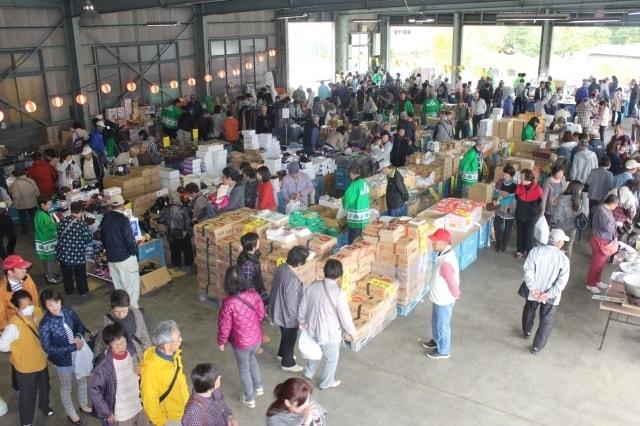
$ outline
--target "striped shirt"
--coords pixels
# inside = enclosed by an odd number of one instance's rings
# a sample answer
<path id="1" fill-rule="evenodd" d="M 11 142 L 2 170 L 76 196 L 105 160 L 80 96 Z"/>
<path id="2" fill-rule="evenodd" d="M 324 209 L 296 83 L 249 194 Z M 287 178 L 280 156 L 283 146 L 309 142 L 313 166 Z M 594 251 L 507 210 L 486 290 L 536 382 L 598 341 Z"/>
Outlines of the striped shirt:
<path id="1" fill-rule="evenodd" d="M 74 334 L 72 330 L 67 323 L 63 320 L 63 326 L 65 330 L 68 340 L 70 344 L 75 344 L 75 338 Z M 71 356 L 72 356 L 72 361 L 75 362 L 76 356 L 76 351 L 74 351 Z"/>
<path id="2" fill-rule="evenodd" d="M 11 287 L 11 291 L 14 292 L 23 289 L 23 285 L 21 280 L 16 282 L 14 282 L 10 280 L 8 280 Z"/>
<path id="3" fill-rule="evenodd" d="M 118 422 L 124 422 L 134 417 L 143 409 L 140 401 L 139 382 L 139 377 L 134 370 L 132 358 L 128 352 L 126 357 L 120 361 L 114 357 L 113 362 L 116 375 L 116 398 L 114 414 Z"/>

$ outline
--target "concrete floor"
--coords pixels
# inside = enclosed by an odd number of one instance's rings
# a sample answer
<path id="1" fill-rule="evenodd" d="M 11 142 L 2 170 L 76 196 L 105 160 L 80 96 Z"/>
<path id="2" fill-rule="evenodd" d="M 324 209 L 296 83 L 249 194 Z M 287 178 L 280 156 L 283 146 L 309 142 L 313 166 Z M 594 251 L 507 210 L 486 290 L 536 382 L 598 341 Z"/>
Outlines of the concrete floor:
<path id="1" fill-rule="evenodd" d="M 462 297 L 454 309 L 452 355 L 449 360 L 430 360 L 424 356 L 419 341 L 430 336 L 431 304 L 421 303 L 408 318 L 399 318 L 359 353 L 342 352 L 337 376 L 343 383 L 339 389 L 316 392 L 316 396 L 329 412 L 329 425 L 388 425 L 392 424 L 497 425 L 553 424 L 574 425 L 625 425 L 640 424 L 637 404 L 640 391 L 637 385 L 640 369 L 637 353 L 640 348 L 640 330 L 620 324 L 611 325 L 603 351 L 597 350 L 606 318 L 584 287 L 590 249 L 584 241 L 578 243 L 574 252 L 571 279 L 558 311 L 555 328 L 545 350 L 534 356 L 528 351 L 530 342 L 521 337 L 520 326 L 522 299 L 515 293 L 522 279 L 521 262 L 508 254 L 496 254 L 492 248 L 481 251 L 478 260 L 462 274 Z M 258 399 L 256 410 L 242 409 L 239 403 L 240 385 L 232 352 L 219 353 L 215 344 L 217 308 L 215 303 L 197 301 L 194 276 L 185 276 L 142 300 L 149 327 L 164 319 L 174 319 L 181 325 L 187 372 L 198 362 L 215 362 L 222 368 L 226 399 L 242 425 L 265 424 L 264 414 L 270 401 L 268 394 Z M 87 298 L 69 297 L 68 301 L 89 327 L 94 327 L 108 307 L 109 285 L 93 283 L 94 289 Z M 267 330 L 273 338 L 260 359 L 266 391 L 290 376 L 280 370 L 275 360 L 279 336 L 274 328 Z M 16 396 L 10 388 L 8 356 L 0 356 L 0 392 L 9 405 L 10 413 L 0 419 L 2 425 L 18 425 Z M 52 382 L 51 401 L 56 414 L 51 418 L 36 417 L 36 425 L 67 425 L 57 392 L 58 384 L 54 369 L 50 368 Z M 25 240 L 18 249 L 29 258 L 34 257 Z M 32 274 L 41 282 L 41 267 L 36 263 Z M 85 424 L 99 424 L 96 419 L 87 418 Z"/>

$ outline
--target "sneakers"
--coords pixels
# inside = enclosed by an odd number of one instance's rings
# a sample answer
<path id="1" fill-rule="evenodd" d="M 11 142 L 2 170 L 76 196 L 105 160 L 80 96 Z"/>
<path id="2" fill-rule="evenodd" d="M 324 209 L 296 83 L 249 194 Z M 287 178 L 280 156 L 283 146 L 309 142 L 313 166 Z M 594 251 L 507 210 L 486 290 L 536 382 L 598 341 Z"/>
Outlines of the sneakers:
<path id="1" fill-rule="evenodd" d="M 534 354 L 535 354 L 539 352 L 540 350 L 539 348 L 534 346 L 533 348 L 532 346 L 531 353 Z"/>
<path id="2" fill-rule="evenodd" d="M 333 388 L 336 388 L 340 386 L 341 385 L 341 381 L 339 380 L 335 380 L 334 382 L 327 387 L 326 388 L 322 388 L 321 390 L 325 390 Z"/>
<path id="3" fill-rule="evenodd" d="M 59 283 L 59 281 L 54 277 L 52 278 L 46 277 L 46 283 L 49 285 L 55 285 Z"/>
<path id="4" fill-rule="evenodd" d="M 526 338 L 530 337 L 532 333 L 530 332 L 532 331 L 527 331 L 529 332 L 523 332 L 523 337 Z"/>
<path id="5" fill-rule="evenodd" d="M 256 389 L 255 390 L 255 394 L 258 396 L 263 396 L 264 394 L 264 387 L 260 386 L 262 387 L 260 387 Z"/>
<path id="6" fill-rule="evenodd" d="M 291 372 L 297 373 L 303 371 L 304 369 L 302 366 L 298 365 L 293 365 L 295 366 L 287 367 L 281 366 L 282 371 Z"/>
<path id="7" fill-rule="evenodd" d="M 278 355 L 277 357 L 276 355 L 277 360 L 280 362 L 282 361 L 282 357 Z M 293 358 L 296 362 L 297 360 L 297 358 L 294 354 Z"/>
<path id="8" fill-rule="evenodd" d="M 601 290 L 596 286 L 591 286 L 587 285 L 586 288 L 589 291 L 594 294 L 600 294 L 601 292 Z"/>
<path id="9" fill-rule="evenodd" d="M 55 413 L 54 412 L 51 408 L 48 408 L 42 411 L 45 415 L 46 416 L 51 416 Z"/>
<path id="10" fill-rule="evenodd" d="M 447 359 L 451 356 L 448 354 L 444 355 L 435 350 L 436 351 L 428 352 L 427 351 L 426 356 L 432 359 Z"/>
<path id="11" fill-rule="evenodd" d="M 422 345 L 423 348 L 428 350 L 437 349 L 437 345 L 433 339 L 431 339 L 431 340 L 427 342 L 423 342 Z"/>
<path id="12" fill-rule="evenodd" d="M 609 287 L 609 285 L 605 283 L 601 282 L 598 282 L 597 285 L 598 288 L 603 289 L 608 289 Z"/>
<path id="13" fill-rule="evenodd" d="M 251 400 L 249 401 L 245 399 L 247 398 L 243 395 L 241 398 L 241 403 L 246 407 L 252 409 L 254 409 L 256 405 L 255 402 L 255 400 Z"/>

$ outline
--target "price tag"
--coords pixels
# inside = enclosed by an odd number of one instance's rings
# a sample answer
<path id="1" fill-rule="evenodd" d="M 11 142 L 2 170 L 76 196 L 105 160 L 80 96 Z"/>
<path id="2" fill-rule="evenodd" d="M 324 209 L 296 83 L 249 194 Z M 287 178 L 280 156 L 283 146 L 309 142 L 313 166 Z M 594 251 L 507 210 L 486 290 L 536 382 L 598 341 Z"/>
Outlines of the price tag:
<path id="1" fill-rule="evenodd" d="M 342 280 L 341 288 L 343 292 L 348 293 L 350 293 L 351 286 L 350 284 L 351 282 L 350 271 L 344 271 L 343 275 Z"/>
<path id="2" fill-rule="evenodd" d="M 278 267 L 286 263 L 286 258 L 284 257 L 278 257 L 276 263 L 276 264 Z"/>
<path id="3" fill-rule="evenodd" d="M 199 139 L 199 130 L 196 128 L 195 127 L 192 131 L 193 140 L 196 141 L 200 140 Z"/>
<path id="4" fill-rule="evenodd" d="M 429 190 L 429 192 L 433 197 L 436 202 L 438 202 L 440 199 L 441 198 L 439 194 L 431 187 L 427 190 Z"/>
<path id="5" fill-rule="evenodd" d="M 162 140 L 163 144 L 163 147 L 167 148 L 170 147 L 170 137 L 168 136 L 164 136 Z"/>

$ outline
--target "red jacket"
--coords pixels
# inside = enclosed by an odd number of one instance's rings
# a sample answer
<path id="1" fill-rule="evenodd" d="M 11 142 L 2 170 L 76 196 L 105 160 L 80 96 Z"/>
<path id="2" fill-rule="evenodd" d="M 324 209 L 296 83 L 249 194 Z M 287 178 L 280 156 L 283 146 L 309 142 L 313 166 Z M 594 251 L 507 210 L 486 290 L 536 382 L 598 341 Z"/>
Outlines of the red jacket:
<path id="1" fill-rule="evenodd" d="M 265 315 L 265 309 L 261 296 L 253 289 L 249 289 L 239 294 L 225 298 L 220 309 L 218 323 L 218 336 L 217 341 L 218 345 L 223 345 L 229 342 L 234 349 L 246 350 L 254 347 L 262 343 L 262 333 L 261 322 Z"/>
<path id="2" fill-rule="evenodd" d="M 36 160 L 27 171 L 28 176 L 32 178 L 36 183 L 41 193 L 47 195 L 51 195 L 56 192 L 55 185 L 58 179 L 58 173 L 52 165 L 43 160 Z"/>
<path id="3" fill-rule="evenodd" d="M 258 182 L 258 198 L 257 210 L 276 210 L 276 202 L 274 196 L 273 187 L 271 182 Z"/>

